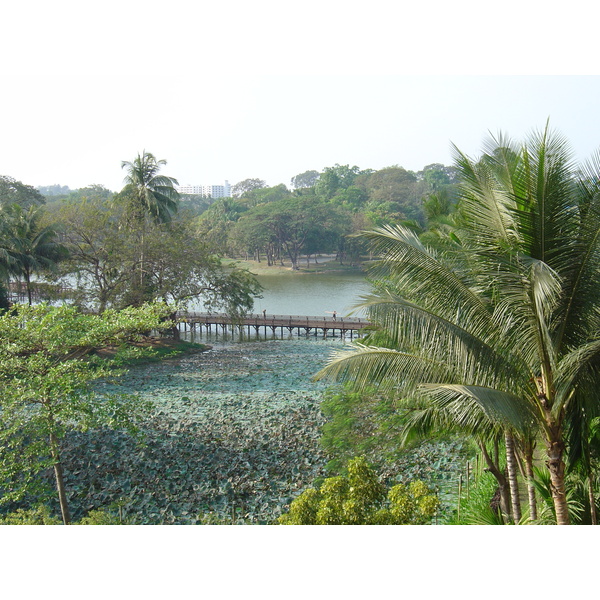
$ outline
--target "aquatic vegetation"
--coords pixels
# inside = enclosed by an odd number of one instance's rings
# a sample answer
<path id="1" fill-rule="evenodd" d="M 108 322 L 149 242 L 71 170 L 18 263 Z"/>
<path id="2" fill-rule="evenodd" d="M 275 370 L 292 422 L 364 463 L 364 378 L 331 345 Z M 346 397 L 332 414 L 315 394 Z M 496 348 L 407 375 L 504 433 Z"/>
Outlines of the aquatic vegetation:
<path id="1" fill-rule="evenodd" d="M 122 379 L 101 384 L 105 390 L 139 394 L 141 398 L 152 402 L 154 411 L 142 428 L 146 440 L 141 446 L 123 432 L 97 431 L 70 434 L 65 450 L 66 476 L 76 517 L 118 501 L 124 516 L 136 523 L 197 523 L 206 515 L 248 523 L 270 523 L 283 513 L 291 501 L 317 477 L 323 476 L 326 457 L 319 444 L 320 428 L 325 421 L 319 407 L 323 385 L 309 380 L 334 345 L 342 341 L 289 339 L 216 346 L 212 351 L 162 363 L 135 367 Z"/>

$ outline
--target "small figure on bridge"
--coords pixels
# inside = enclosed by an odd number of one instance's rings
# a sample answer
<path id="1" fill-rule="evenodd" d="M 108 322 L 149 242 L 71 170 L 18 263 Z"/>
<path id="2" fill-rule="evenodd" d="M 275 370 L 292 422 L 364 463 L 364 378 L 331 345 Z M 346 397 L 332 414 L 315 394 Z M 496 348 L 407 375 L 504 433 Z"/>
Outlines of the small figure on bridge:
<path id="1" fill-rule="evenodd" d="M 264 309 L 262 310 L 263 316 L 266 320 L 266 309 Z"/>

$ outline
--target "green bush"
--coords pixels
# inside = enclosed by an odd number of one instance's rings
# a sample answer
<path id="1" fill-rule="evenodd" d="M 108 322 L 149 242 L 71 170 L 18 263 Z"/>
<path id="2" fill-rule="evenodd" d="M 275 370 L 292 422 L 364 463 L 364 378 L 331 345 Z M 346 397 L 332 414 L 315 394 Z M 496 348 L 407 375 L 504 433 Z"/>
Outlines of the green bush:
<path id="1" fill-rule="evenodd" d="M 14 512 L 4 515 L 0 515 L 0 525 L 58 525 L 62 524 L 62 520 L 51 514 L 49 508 L 45 506 L 39 506 L 32 509 L 18 509 Z"/>
<path id="2" fill-rule="evenodd" d="M 128 524 L 126 520 L 122 520 L 117 514 L 112 513 L 107 509 L 99 509 L 90 511 L 87 516 L 80 519 L 76 524 L 81 525 L 117 525 Z"/>
<path id="3" fill-rule="evenodd" d="M 430 523 L 438 508 L 439 502 L 434 492 L 421 481 L 414 481 L 407 485 L 397 485 L 388 490 L 379 480 L 376 474 L 369 466 L 363 457 L 357 457 L 348 462 L 348 476 L 342 476 L 327 478 L 319 489 L 311 488 L 305 491 L 291 503 L 289 512 L 279 518 L 279 523 L 289 525 L 359 525 L 363 524 L 380 525 L 425 524 Z"/>

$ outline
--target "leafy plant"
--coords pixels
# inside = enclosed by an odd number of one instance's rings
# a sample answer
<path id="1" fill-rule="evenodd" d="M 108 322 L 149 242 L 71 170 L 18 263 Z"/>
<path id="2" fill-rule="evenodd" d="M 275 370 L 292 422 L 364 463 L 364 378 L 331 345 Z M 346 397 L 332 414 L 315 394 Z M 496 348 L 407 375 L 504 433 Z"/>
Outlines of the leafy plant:
<path id="1" fill-rule="evenodd" d="M 385 479 L 401 482 L 413 479 L 420 479 L 440 489 L 442 495 L 448 495 L 450 483 L 456 478 L 457 472 L 463 468 L 469 449 L 462 436 L 432 436 L 426 441 L 421 440 L 408 445 L 402 445 L 401 427 L 405 424 L 406 409 L 398 405 L 391 397 L 371 388 L 364 392 L 353 391 L 351 386 L 346 386 L 327 389 L 320 407 L 328 421 L 322 426 L 321 444 L 330 457 L 326 467 L 331 474 L 345 474 L 348 461 L 357 455 L 364 456 Z"/>
<path id="2" fill-rule="evenodd" d="M 326 479 L 319 489 L 309 488 L 291 503 L 289 512 L 279 518 L 279 524 L 296 525 L 354 525 L 367 524 L 376 525 L 425 524 L 430 522 L 439 507 L 439 502 L 434 492 L 421 481 L 414 481 L 407 485 L 399 484 L 387 490 L 363 457 L 356 457 L 348 463 L 348 476 L 339 476 Z"/>
<path id="3" fill-rule="evenodd" d="M 46 506 L 41 505 L 37 507 L 29 509 L 18 509 L 15 511 L 5 515 L 0 515 L 0 525 L 58 525 L 62 524 L 61 520 L 51 514 L 50 509 Z"/>
<path id="4" fill-rule="evenodd" d="M 19 305 L 0 317 L 0 333 L 3 343 L 0 347 L 0 390 L 2 401 L 0 416 L 0 489 L 3 495 L 0 504 L 20 500 L 31 491 L 32 484 L 38 485 L 43 469 L 53 468 L 63 520 L 67 525 L 71 520 L 61 455 L 61 443 L 68 431 L 106 427 L 136 432 L 136 423 L 148 405 L 124 394 L 100 394 L 90 386 L 92 381 L 116 374 L 106 362 L 97 357 L 88 358 L 90 350 L 109 344 L 120 345 L 135 339 L 141 332 L 157 328 L 166 315 L 164 306 L 154 305 L 118 312 L 106 311 L 101 315 L 82 314 L 74 307 L 60 307 Z"/>
<path id="5" fill-rule="evenodd" d="M 380 336 L 339 354 L 317 375 L 340 381 L 352 381 L 358 389 L 375 385 L 402 398 L 419 398 L 424 404 L 412 421 L 412 429 L 456 429 L 489 443 L 504 436 L 507 461 L 507 478 L 488 463 L 498 480 L 505 509 L 512 504 L 514 522 L 521 520 L 515 454 L 519 451 L 529 473 L 532 469 L 534 441 L 544 441 L 557 524 L 570 524 L 565 481 L 565 454 L 570 426 L 585 435 L 599 411 L 600 357 L 600 269 L 599 188 L 600 157 L 597 153 L 587 165 L 575 166 L 567 141 L 547 128 L 518 145 L 503 137 L 490 140 L 486 153 L 475 162 L 456 149 L 456 160 L 461 178 L 457 224 L 451 244 L 437 249 L 426 246 L 411 229 L 401 225 L 383 227 L 364 234 L 373 254 L 381 258 L 375 274 L 390 280 L 388 289 L 364 299 L 369 318 L 380 330 Z"/>
<path id="6" fill-rule="evenodd" d="M 124 525 L 135 524 L 135 519 L 132 517 L 124 517 L 123 515 L 122 508 L 123 502 L 117 501 L 104 508 L 92 510 L 84 517 L 79 520 L 76 524 L 83 525 Z"/>
<path id="7" fill-rule="evenodd" d="M 491 502 L 495 497 L 498 486 L 494 477 L 488 473 L 484 473 L 471 485 L 468 497 L 461 497 L 458 501 L 458 507 L 448 519 L 446 523 L 454 525 L 502 525 L 504 522 L 499 512 Z"/>

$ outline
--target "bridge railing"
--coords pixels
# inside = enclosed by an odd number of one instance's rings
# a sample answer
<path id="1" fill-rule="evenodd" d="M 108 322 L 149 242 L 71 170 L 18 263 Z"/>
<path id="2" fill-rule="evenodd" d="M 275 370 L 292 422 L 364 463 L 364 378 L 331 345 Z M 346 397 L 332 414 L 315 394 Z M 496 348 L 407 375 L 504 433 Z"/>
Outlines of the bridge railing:
<path id="1" fill-rule="evenodd" d="M 292 322 L 296 323 L 300 322 L 341 323 L 347 323 L 368 324 L 368 320 L 361 318 L 336 317 L 301 315 L 254 314 L 249 314 L 243 317 L 237 318 L 225 313 L 217 313 L 190 311 L 177 313 L 179 318 L 188 319 L 205 319 L 214 322 L 233 322 L 256 323 L 285 322 Z"/>

